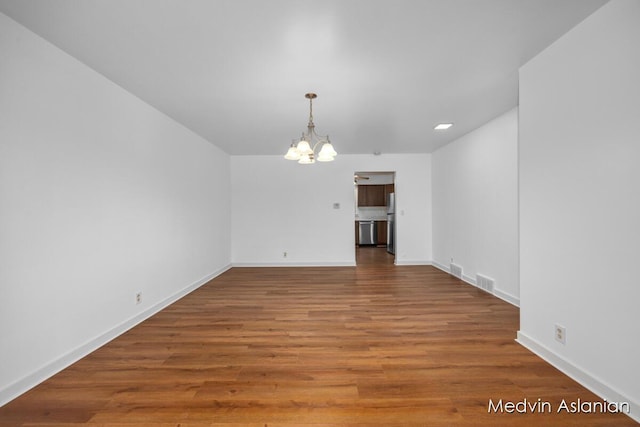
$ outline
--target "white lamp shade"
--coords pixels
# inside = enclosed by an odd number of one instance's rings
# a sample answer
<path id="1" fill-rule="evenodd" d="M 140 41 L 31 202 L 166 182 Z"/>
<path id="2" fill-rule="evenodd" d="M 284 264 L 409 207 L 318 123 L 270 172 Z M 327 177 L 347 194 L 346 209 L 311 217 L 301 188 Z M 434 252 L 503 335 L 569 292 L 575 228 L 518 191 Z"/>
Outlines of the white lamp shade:
<path id="1" fill-rule="evenodd" d="M 320 153 L 317 160 L 320 162 L 329 162 L 334 160 L 334 157 L 329 155 L 324 155 L 321 153 Z"/>
<path id="2" fill-rule="evenodd" d="M 320 157 L 325 157 L 330 156 L 328 157 L 333 157 L 337 155 L 337 153 L 334 149 L 331 143 L 327 142 L 325 143 L 324 143 L 319 154 Z"/>
<path id="3" fill-rule="evenodd" d="M 326 142 L 322 147 L 318 155 L 318 159 L 316 159 L 320 162 L 329 162 L 334 160 L 334 156 L 337 154 L 330 143 Z"/>
<path id="4" fill-rule="evenodd" d="M 297 147 L 291 146 L 288 150 L 284 157 L 285 159 L 290 160 L 298 160 L 300 159 L 300 155 L 296 148 Z"/>
<path id="5" fill-rule="evenodd" d="M 302 155 L 309 155 L 313 153 L 313 151 L 310 146 L 308 142 L 305 140 L 301 140 L 297 145 L 297 151 Z"/>
<path id="6" fill-rule="evenodd" d="M 309 154 L 301 154 L 300 158 L 298 161 L 298 163 L 303 164 L 311 164 L 315 163 L 315 161 L 313 157 Z"/>

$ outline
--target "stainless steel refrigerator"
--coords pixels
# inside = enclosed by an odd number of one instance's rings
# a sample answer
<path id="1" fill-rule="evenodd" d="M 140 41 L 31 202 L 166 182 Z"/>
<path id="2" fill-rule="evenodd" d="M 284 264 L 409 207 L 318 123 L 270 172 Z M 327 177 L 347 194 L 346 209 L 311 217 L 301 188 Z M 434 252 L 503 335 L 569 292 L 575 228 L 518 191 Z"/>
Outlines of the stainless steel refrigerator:
<path id="1" fill-rule="evenodd" d="M 387 197 L 387 252 L 395 255 L 395 193 L 390 193 Z"/>

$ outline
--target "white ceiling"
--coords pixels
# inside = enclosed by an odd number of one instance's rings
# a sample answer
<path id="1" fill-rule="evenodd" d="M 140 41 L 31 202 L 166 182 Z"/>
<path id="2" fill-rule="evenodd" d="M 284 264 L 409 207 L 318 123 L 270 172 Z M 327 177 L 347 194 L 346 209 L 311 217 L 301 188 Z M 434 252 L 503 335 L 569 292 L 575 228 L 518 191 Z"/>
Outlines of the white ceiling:
<path id="1" fill-rule="evenodd" d="M 309 105 L 303 94 L 313 91 L 319 95 L 314 102 L 314 119 L 319 133 L 329 134 L 338 153 L 392 153 L 429 152 L 474 129 L 518 104 L 518 68 L 601 6 L 605 0 L 163 0 L 0 0 L 0 10 L 153 106 L 231 154 L 284 154 L 292 139 L 306 129 Z M 438 122 L 456 123 L 449 131 L 432 131 Z"/>

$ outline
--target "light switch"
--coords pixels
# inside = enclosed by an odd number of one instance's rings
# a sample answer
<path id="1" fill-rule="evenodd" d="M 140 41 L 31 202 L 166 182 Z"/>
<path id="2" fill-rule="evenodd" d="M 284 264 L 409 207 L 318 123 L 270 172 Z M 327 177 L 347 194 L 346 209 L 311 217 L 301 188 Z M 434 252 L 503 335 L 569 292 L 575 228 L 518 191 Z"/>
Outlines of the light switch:
<path id="1" fill-rule="evenodd" d="M 333 209 L 340 209 L 340 203 L 333 203 Z"/>

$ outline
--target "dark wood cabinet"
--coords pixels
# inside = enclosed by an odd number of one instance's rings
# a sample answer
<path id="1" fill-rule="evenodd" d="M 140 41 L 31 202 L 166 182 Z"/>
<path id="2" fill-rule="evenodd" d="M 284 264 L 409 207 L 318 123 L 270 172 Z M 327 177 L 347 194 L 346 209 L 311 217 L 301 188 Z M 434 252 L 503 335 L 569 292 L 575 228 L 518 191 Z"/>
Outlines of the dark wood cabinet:
<path id="1" fill-rule="evenodd" d="M 385 185 L 358 185 L 358 206 L 365 206 L 369 207 L 374 206 L 386 206 L 386 200 Z"/>
<path id="2" fill-rule="evenodd" d="M 387 184 L 385 185 L 384 186 L 384 190 L 385 196 L 384 194 L 385 200 L 385 206 L 388 194 L 395 193 L 394 184 Z"/>
<path id="3" fill-rule="evenodd" d="M 387 242 L 387 221 L 376 221 L 377 235 L 377 245 L 386 246 Z"/>

